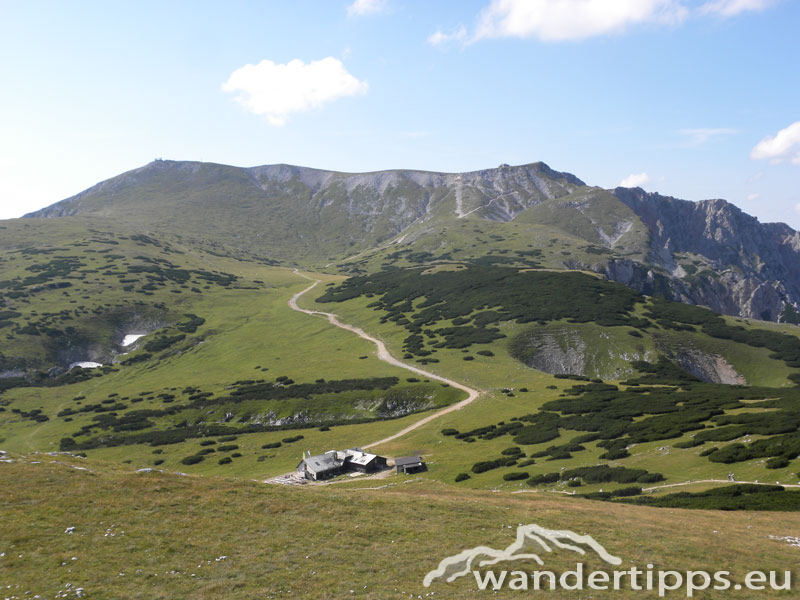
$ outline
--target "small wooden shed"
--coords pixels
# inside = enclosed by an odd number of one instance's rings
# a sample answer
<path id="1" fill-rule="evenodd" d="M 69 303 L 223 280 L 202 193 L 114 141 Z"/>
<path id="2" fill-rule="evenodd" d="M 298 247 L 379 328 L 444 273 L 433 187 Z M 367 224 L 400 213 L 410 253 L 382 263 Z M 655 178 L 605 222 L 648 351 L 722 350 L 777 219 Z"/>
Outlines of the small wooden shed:
<path id="1" fill-rule="evenodd" d="M 396 473 L 405 473 L 407 474 L 421 472 L 426 470 L 426 467 L 420 456 L 408 456 L 404 457 L 395 458 Z"/>

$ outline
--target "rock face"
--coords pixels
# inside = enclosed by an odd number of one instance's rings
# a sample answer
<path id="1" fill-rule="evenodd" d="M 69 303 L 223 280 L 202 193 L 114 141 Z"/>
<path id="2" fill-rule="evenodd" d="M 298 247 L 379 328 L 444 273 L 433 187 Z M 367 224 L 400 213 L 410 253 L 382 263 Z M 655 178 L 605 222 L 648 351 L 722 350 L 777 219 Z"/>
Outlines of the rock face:
<path id="1" fill-rule="evenodd" d="M 607 277 L 648 293 L 661 292 L 675 300 L 708 306 L 717 312 L 765 320 L 790 320 L 792 315 L 800 300 L 800 234 L 783 223 L 764 224 L 724 200 L 711 200 L 692 202 L 647 193 L 640 189 L 617 188 L 613 193 L 637 214 L 650 232 L 650 262 L 654 268 L 624 260 L 610 261 L 607 271 Z"/>
<path id="2" fill-rule="evenodd" d="M 702 381 L 727 384 L 747 384 L 746 380 L 723 356 L 703 351 L 688 344 L 682 344 L 680 348 L 674 348 L 666 343 L 658 344 L 658 350 L 646 350 L 634 339 L 614 342 L 605 332 L 588 339 L 584 338 L 578 330 L 559 326 L 546 327 L 536 327 L 517 335 L 512 341 L 512 356 L 528 366 L 550 374 L 567 374 L 597 377 L 606 380 L 618 380 L 626 378 L 635 372 L 630 361 L 644 360 L 651 363 L 662 355 L 675 362 Z"/>
<path id="3" fill-rule="evenodd" d="M 710 382 L 726 384 L 747 384 L 746 379 L 734 369 L 732 365 L 726 361 L 724 357 L 718 355 L 705 353 L 695 349 L 687 349 L 676 352 L 674 356 L 676 362 L 688 372 L 706 382 Z"/>

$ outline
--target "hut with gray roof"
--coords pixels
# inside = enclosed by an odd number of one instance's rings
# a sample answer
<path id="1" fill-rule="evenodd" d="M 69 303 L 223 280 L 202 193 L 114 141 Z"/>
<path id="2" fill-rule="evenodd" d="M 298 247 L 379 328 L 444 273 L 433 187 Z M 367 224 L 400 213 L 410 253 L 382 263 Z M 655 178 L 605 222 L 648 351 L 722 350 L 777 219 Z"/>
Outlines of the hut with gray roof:
<path id="1" fill-rule="evenodd" d="M 297 472 L 306 479 L 316 481 L 328 479 L 349 472 L 371 473 L 387 468 L 387 458 L 363 451 L 361 448 L 353 448 L 342 451 L 332 450 L 320 455 L 310 456 L 304 457 L 297 466 Z"/>

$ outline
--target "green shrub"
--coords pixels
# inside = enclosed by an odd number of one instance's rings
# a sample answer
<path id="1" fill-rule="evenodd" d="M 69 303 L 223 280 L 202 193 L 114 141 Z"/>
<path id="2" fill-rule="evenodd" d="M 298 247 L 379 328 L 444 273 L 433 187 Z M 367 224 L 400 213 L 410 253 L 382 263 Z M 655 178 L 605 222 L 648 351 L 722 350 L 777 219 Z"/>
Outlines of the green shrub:
<path id="1" fill-rule="evenodd" d="M 232 463 L 232 458 L 227 456 L 220 459 L 219 458 L 218 464 L 223 465 Z"/>
<path id="2" fill-rule="evenodd" d="M 615 482 L 620 483 L 632 483 L 636 482 L 649 483 L 663 480 L 663 475 L 656 473 L 649 473 L 645 470 L 639 469 L 629 469 L 625 467 L 610 467 L 607 465 L 600 465 L 596 466 L 581 467 L 564 471 L 561 475 L 561 479 L 565 480 L 577 477 L 590 484 L 599 483 Z"/>
<path id="3" fill-rule="evenodd" d="M 625 458 L 630 456 L 628 450 L 623 448 L 623 449 L 612 450 L 604 453 L 600 455 L 599 459 L 610 460 L 617 460 Z"/>
<path id="4" fill-rule="evenodd" d="M 188 456 L 182 459 L 181 458 L 181 463 L 185 465 L 191 465 L 199 463 L 204 460 L 204 455 L 191 455 L 193 456 Z"/>
<path id="5" fill-rule="evenodd" d="M 183 334 L 179 334 L 174 336 L 165 336 L 157 338 L 146 343 L 143 348 L 147 352 L 158 352 L 166 349 L 178 342 L 184 340 L 186 336 Z"/>
<path id="6" fill-rule="evenodd" d="M 637 496 L 642 494 L 642 488 L 637 486 L 632 486 L 630 487 L 622 488 L 612 491 L 611 494 L 614 497 L 624 497 Z"/>
<path id="7" fill-rule="evenodd" d="M 455 482 L 458 482 L 466 480 L 471 478 L 471 476 L 467 473 L 462 472 L 458 474 L 455 478 Z"/>
<path id="8" fill-rule="evenodd" d="M 538 425 L 529 425 L 521 428 L 517 431 L 514 437 L 514 442 L 521 445 L 532 445 L 550 441 L 559 437 L 559 431 L 557 427 Z"/>
<path id="9" fill-rule="evenodd" d="M 618 500 L 621 502 L 661 507 L 667 507 L 714 510 L 746 510 L 769 511 L 800 511 L 800 492 L 786 490 L 782 486 L 772 485 L 737 484 L 694 493 L 683 492 L 659 496 L 642 496 L 634 498 Z"/>
<path id="10" fill-rule="evenodd" d="M 529 478 L 530 474 L 526 472 L 522 471 L 517 471 L 513 472 L 507 473 L 502 476 L 505 481 L 511 481 L 524 480 Z"/>
<path id="11" fill-rule="evenodd" d="M 524 456 L 524 454 L 519 447 L 510 447 L 501 451 L 501 455 L 514 456 Z"/>
<path id="12" fill-rule="evenodd" d="M 783 468 L 789 466 L 790 462 L 788 458 L 782 456 L 778 457 L 771 458 L 766 461 L 765 467 L 768 469 L 776 469 Z"/>
<path id="13" fill-rule="evenodd" d="M 543 474 L 530 477 L 527 481 L 528 485 L 535 486 L 537 485 L 554 483 L 559 481 L 560 477 L 559 473 L 549 473 L 547 474 Z"/>
<path id="14" fill-rule="evenodd" d="M 473 473 L 477 474 L 505 466 L 511 466 L 516 464 L 516 458 L 510 457 L 512 458 L 502 458 L 486 461 L 476 462 L 471 469 Z"/>

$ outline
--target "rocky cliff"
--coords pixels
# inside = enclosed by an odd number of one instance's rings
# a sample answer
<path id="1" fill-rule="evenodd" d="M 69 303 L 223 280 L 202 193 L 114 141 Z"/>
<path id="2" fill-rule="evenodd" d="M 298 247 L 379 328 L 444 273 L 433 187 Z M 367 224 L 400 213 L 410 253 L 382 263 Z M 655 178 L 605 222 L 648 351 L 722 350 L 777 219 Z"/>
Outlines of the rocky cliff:
<path id="1" fill-rule="evenodd" d="M 691 202 L 645 192 L 641 189 L 616 188 L 614 195 L 632 209 L 647 227 L 650 234 L 649 266 L 622 260 L 611 260 L 607 270 L 607 277 L 649 293 L 658 291 L 676 300 L 707 306 L 718 312 L 765 320 L 796 320 L 794 309 L 800 299 L 800 233 L 781 223 L 764 224 L 724 200 L 711 200 Z"/>

